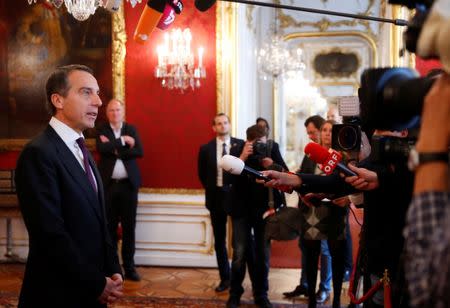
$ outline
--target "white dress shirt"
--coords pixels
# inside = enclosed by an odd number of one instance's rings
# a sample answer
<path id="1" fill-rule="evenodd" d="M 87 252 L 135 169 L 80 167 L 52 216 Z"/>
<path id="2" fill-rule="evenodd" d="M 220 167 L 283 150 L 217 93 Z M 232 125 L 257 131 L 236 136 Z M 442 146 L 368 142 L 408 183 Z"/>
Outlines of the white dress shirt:
<path id="1" fill-rule="evenodd" d="M 83 134 L 77 132 L 67 125 L 56 118 L 52 117 L 49 124 L 56 132 L 76 158 L 83 170 L 86 171 L 84 167 L 84 157 L 82 151 L 78 145 L 76 141 L 80 137 L 84 138 Z M 96 178 L 91 167 L 91 171 L 96 185 L 98 187 Z"/>
<path id="2" fill-rule="evenodd" d="M 219 163 L 222 157 L 223 147 L 224 142 L 226 145 L 225 150 L 226 148 L 226 154 L 229 154 L 230 148 L 230 137 L 227 137 L 223 142 L 220 138 L 216 138 L 216 147 L 217 167 L 217 179 L 216 183 L 218 187 L 222 187 L 223 185 L 223 169 L 219 167 Z"/>
<path id="3" fill-rule="evenodd" d="M 114 179 L 118 180 L 128 178 L 128 174 L 125 167 L 123 161 L 120 159 L 118 157 L 114 166 L 111 178 Z M 120 126 L 117 130 L 110 123 L 110 126 L 114 133 L 114 135 L 116 139 L 120 138 L 123 146 L 124 145 L 126 144 L 121 136 L 121 132 L 123 124 L 122 122 Z"/>

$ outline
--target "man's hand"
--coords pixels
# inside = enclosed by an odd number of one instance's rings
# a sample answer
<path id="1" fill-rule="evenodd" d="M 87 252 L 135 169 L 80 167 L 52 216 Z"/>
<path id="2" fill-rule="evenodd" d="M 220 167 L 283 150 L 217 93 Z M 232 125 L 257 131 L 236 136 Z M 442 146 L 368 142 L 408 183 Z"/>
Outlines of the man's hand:
<path id="1" fill-rule="evenodd" d="M 102 135 L 99 136 L 99 137 L 102 143 L 106 143 L 110 141 L 106 136 Z"/>
<path id="2" fill-rule="evenodd" d="M 379 184 L 378 177 L 376 173 L 367 169 L 363 168 L 359 168 L 352 165 L 353 164 L 348 164 L 348 167 L 358 175 L 356 176 L 351 176 L 345 177 L 345 181 L 354 187 L 359 190 L 367 190 L 365 191 L 372 190 L 378 188 Z"/>
<path id="3" fill-rule="evenodd" d="M 130 148 L 133 148 L 135 144 L 135 139 L 133 137 L 126 135 L 121 136 L 123 139 L 125 143 L 125 144 L 129 145 Z"/>
<path id="4" fill-rule="evenodd" d="M 271 166 L 272 166 L 274 162 L 273 161 L 270 157 L 266 157 L 261 160 L 261 162 L 262 166 L 266 169 L 267 169 Z"/>
<path id="5" fill-rule="evenodd" d="M 323 193 L 308 193 L 304 195 L 299 195 L 299 197 L 303 203 L 307 205 L 309 207 L 319 206 L 321 202 L 321 200 L 325 198 L 325 194 Z"/>
<path id="6" fill-rule="evenodd" d="M 271 170 L 264 170 L 266 171 L 261 171 L 262 174 L 272 179 L 268 182 L 260 181 L 257 182 L 262 183 L 267 187 L 272 187 L 278 189 L 281 187 L 279 186 L 285 186 L 283 189 L 286 187 L 293 188 L 300 186 L 302 182 L 300 177 L 295 174 L 293 174 Z"/>
<path id="7" fill-rule="evenodd" d="M 348 196 L 342 196 L 344 197 L 337 198 L 332 200 L 332 203 L 340 207 L 344 207 L 348 205 L 350 205 L 350 200 Z"/>
<path id="8" fill-rule="evenodd" d="M 112 303 L 118 299 L 118 298 L 123 296 L 123 282 L 122 278 L 120 274 L 115 274 L 111 277 L 113 278 L 105 277 L 106 280 L 106 284 L 102 293 L 99 298 L 100 303 L 104 304 L 111 303 Z"/>
<path id="9" fill-rule="evenodd" d="M 249 155 L 253 154 L 253 143 L 248 141 L 246 141 L 243 149 L 241 154 L 239 158 L 243 161 L 246 161 Z"/>

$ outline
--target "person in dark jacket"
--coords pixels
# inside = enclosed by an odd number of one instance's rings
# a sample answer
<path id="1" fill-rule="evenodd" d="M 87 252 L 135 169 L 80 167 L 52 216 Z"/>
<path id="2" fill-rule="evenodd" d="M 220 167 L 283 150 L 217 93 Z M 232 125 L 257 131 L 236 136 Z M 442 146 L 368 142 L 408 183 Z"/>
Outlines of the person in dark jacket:
<path id="1" fill-rule="evenodd" d="M 232 188 L 236 177 L 223 171 L 219 166 L 219 161 L 223 155 L 230 155 L 239 156 L 243 146 L 244 141 L 230 136 L 230 122 L 228 116 L 223 113 L 219 113 L 213 118 L 212 128 L 216 135 L 216 137 L 208 143 L 201 146 L 198 155 L 198 176 L 205 190 L 205 205 L 209 212 L 214 235 L 215 250 L 220 277 L 220 284 L 215 288 L 216 292 L 222 292 L 228 289 L 230 285 L 230 267 L 228 259 L 228 254 L 226 246 L 226 235 L 227 213 L 234 204 L 232 196 Z"/>
<path id="2" fill-rule="evenodd" d="M 124 122 L 124 107 L 123 103 L 116 99 L 112 99 L 108 104 L 106 111 L 109 122 L 98 128 L 98 135 L 96 141 L 97 150 L 100 155 L 99 170 L 103 180 L 105 191 L 107 213 L 110 229 L 111 236 L 116 249 L 118 238 L 117 229 L 120 221 L 122 229 L 122 256 L 123 266 L 125 273 L 125 278 L 134 281 L 139 281 L 140 277 L 135 268 L 134 258 L 135 250 L 135 234 L 138 192 L 141 181 L 140 173 L 137 162 L 137 158 L 141 158 L 143 155 L 142 145 L 139 136 L 135 127 L 128 123 Z"/>
<path id="3" fill-rule="evenodd" d="M 277 208 L 286 203 L 283 192 L 270 189 L 256 183 L 253 179 L 242 176 L 238 180 L 233 190 L 237 201 L 230 214 L 232 218 L 232 243 L 233 251 L 230 295 L 227 304 L 228 308 L 238 307 L 240 303 L 240 298 L 244 291 L 242 285 L 245 275 L 246 265 L 248 265 L 255 303 L 259 307 L 264 308 L 273 307 L 268 298 L 268 279 L 270 256 L 270 240 L 265 237 L 265 225 L 264 214 L 270 207 Z M 256 170 L 265 170 L 271 168 L 278 170 L 288 170 L 276 144 L 267 140 L 266 131 L 258 125 L 253 125 L 247 129 L 247 140 L 240 155 L 240 159 L 245 161 L 246 165 Z"/>
<path id="4" fill-rule="evenodd" d="M 94 127 L 98 109 L 102 104 L 99 95 L 99 87 L 91 69 L 82 65 L 68 65 L 55 69 L 46 82 L 47 105 L 52 117 L 46 129 L 26 146 L 18 159 L 15 178 L 20 208 L 29 236 L 29 251 L 18 307 L 104 307 L 121 296 L 123 281 L 117 255 L 110 240 L 105 212 L 102 180 L 92 157 L 86 147 L 82 133 L 85 129 Z"/>

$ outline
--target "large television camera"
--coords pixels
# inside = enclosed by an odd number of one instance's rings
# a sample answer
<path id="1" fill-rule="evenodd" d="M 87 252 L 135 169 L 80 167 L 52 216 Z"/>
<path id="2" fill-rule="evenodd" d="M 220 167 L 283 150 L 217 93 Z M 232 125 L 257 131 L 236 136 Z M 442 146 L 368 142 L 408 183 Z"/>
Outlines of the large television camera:
<path id="1" fill-rule="evenodd" d="M 413 69 L 407 68 L 372 68 L 364 71 L 361 77 L 361 82 L 358 94 L 361 110 L 360 114 L 362 129 L 367 132 L 375 129 L 397 131 L 414 129 L 418 130 L 420 126 L 420 117 L 424 100 L 438 74 L 443 71 L 436 71 L 423 78 Z M 450 18 L 446 19 L 439 15 L 440 13 L 433 5 L 435 1 L 431 0 L 390 0 L 389 3 L 403 5 L 417 10 L 415 14 L 408 23 L 408 27 L 404 34 L 405 47 L 408 51 L 413 52 L 424 58 L 436 58 L 441 60 L 444 69 L 450 66 L 447 62 L 450 58 L 450 48 L 443 48 L 444 45 L 449 45 L 447 37 L 443 42 L 443 36 L 438 34 L 442 29 L 450 31 Z M 406 162 L 410 149 L 414 146 L 416 134 L 413 134 L 407 138 L 388 137 L 372 139 L 372 150 L 375 154 L 375 158 L 385 161 Z M 441 4 L 448 0 L 435 0 Z"/>

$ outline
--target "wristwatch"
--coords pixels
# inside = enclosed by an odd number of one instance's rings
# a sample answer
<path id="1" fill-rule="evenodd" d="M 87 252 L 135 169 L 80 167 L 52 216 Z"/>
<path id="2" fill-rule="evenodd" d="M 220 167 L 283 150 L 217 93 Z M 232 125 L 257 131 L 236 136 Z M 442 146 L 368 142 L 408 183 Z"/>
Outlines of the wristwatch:
<path id="1" fill-rule="evenodd" d="M 431 162 L 443 162 L 448 163 L 449 161 L 449 153 L 447 152 L 432 152 L 420 153 L 414 148 L 413 147 L 410 151 L 409 155 L 408 164 L 408 168 L 412 171 L 416 170 L 416 168 L 420 165 Z"/>

